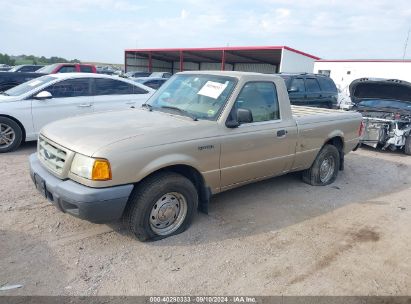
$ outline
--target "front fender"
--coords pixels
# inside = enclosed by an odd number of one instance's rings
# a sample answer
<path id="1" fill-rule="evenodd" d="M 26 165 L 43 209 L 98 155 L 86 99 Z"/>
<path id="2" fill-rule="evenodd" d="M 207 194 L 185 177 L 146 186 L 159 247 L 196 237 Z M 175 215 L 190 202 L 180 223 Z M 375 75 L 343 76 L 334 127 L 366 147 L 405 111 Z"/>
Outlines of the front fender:
<path id="1" fill-rule="evenodd" d="M 135 179 L 136 181 L 140 181 L 149 175 L 164 168 L 176 165 L 184 165 L 189 166 L 201 173 L 201 172 L 197 166 L 198 161 L 194 157 L 181 153 L 170 154 L 164 155 L 154 159 L 145 165 L 142 169 L 137 172 Z"/>

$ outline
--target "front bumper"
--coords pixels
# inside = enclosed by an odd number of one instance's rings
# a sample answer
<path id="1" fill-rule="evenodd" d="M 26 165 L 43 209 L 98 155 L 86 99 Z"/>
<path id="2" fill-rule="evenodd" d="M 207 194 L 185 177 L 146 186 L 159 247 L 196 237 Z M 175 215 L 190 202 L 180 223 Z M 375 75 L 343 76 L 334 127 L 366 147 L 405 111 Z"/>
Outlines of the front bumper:
<path id="1" fill-rule="evenodd" d="M 41 193 L 61 211 L 92 222 L 99 223 L 113 221 L 120 219 L 122 215 L 134 185 L 125 185 L 106 188 L 92 188 L 82 185 L 71 180 L 61 180 L 50 173 L 43 167 L 38 158 L 36 152 L 29 157 L 30 167 L 30 175 L 38 191 Z"/>

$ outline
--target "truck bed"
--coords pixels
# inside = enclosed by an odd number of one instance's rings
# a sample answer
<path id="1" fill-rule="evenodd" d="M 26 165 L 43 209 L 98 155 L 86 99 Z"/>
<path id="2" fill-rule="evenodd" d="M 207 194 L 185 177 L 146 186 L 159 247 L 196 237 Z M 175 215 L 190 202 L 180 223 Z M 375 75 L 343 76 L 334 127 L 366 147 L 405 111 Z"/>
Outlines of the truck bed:
<path id="1" fill-rule="evenodd" d="M 343 138 L 343 142 L 344 153 L 350 152 L 358 142 L 358 130 L 361 117 L 359 113 L 348 111 L 299 106 L 291 106 L 292 114 L 298 127 L 298 132 L 299 136 L 298 140 L 297 149 L 296 167 L 302 167 L 306 166 L 307 158 L 310 162 L 314 161 L 318 151 L 323 145 L 325 140 L 332 137 L 339 136 Z"/>
<path id="2" fill-rule="evenodd" d="M 345 120 L 347 119 L 352 120 L 353 118 L 352 112 L 340 110 L 320 108 L 300 106 L 291 105 L 292 114 L 298 125 L 301 125 L 309 123 L 316 123 L 330 121 L 341 120 Z"/>

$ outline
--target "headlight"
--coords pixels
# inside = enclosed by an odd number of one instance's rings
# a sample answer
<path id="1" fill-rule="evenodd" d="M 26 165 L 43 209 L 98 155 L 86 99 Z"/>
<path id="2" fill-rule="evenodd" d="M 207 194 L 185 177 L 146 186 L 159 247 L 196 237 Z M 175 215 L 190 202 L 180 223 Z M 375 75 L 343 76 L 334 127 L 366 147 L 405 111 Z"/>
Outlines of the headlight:
<path id="1" fill-rule="evenodd" d="M 109 180 L 112 178 L 110 164 L 108 160 L 102 159 L 97 159 L 85 156 L 80 154 L 76 154 L 71 165 L 70 171 L 74 174 L 90 180 L 100 181 Z"/>

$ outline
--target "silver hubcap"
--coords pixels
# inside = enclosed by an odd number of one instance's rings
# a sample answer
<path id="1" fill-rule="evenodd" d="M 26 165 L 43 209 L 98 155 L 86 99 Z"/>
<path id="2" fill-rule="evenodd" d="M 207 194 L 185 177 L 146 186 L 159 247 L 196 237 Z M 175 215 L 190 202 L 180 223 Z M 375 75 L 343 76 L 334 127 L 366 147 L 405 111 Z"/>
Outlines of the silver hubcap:
<path id="1" fill-rule="evenodd" d="M 181 225 L 183 223 L 187 213 L 187 202 L 185 198 L 182 194 L 175 192 L 172 192 L 165 194 L 154 204 L 150 214 L 150 225 L 153 232 L 159 235 L 168 235 L 176 231 Z"/>
<path id="2" fill-rule="evenodd" d="M 335 162 L 333 157 L 331 156 L 327 156 L 322 162 L 320 166 L 320 178 L 321 182 L 325 183 L 329 181 L 332 177 L 334 173 L 335 167 Z"/>
<path id="3" fill-rule="evenodd" d="M 0 123 L 0 148 L 7 148 L 12 145 L 15 139 L 15 133 L 13 129 L 8 125 L 3 123 Z"/>

